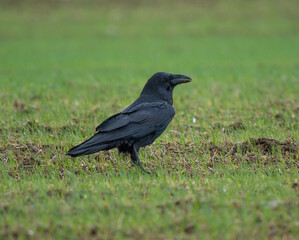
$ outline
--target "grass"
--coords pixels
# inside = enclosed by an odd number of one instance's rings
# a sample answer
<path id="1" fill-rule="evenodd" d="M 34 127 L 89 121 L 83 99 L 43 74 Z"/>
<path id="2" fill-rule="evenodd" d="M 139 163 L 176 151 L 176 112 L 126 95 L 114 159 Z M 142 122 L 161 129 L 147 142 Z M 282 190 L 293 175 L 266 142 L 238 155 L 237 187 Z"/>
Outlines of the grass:
<path id="1" fill-rule="evenodd" d="M 0 2 L 0 135 L 0 239 L 181 239 L 297 239 L 299 235 L 298 186 L 298 119 L 299 65 L 298 5 L 296 1 L 191 1 L 171 3 L 121 2 L 97 3 L 90 1 L 84 4 L 55 1 L 48 3 L 27 0 L 14 5 L 7 1 Z M 193 78 L 193 82 L 177 88 L 174 93 L 174 104 L 177 114 L 165 133 L 152 145 L 141 150 L 141 157 L 146 167 L 156 171 L 156 175 L 148 176 L 131 166 L 128 158 L 119 157 L 116 150 L 73 159 L 64 156 L 67 150 L 93 134 L 96 126 L 111 115 L 120 111 L 136 99 L 147 79 L 157 70 L 185 74 Z"/>

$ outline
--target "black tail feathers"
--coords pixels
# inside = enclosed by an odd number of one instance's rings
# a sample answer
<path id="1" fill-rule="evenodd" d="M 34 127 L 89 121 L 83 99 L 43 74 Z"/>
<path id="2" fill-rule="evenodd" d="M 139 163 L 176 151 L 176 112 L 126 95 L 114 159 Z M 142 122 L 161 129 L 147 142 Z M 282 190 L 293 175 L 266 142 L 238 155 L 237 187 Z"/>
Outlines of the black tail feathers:
<path id="1" fill-rule="evenodd" d="M 86 141 L 70 149 L 66 154 L 72 157 L 76 157 L 84 155 L 88 155 L 96 152 L 104 150 L 108 150 L 114 147 L 112 143 L 102 142 L 98 141 L 97 136 L 97 135 L 94 136 Z"/>

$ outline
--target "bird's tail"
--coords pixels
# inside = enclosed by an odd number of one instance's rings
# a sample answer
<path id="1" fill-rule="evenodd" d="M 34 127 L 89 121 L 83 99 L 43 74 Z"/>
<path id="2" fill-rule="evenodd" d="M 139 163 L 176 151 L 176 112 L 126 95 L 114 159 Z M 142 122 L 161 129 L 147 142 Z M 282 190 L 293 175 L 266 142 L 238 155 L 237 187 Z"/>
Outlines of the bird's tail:
<path id="1" fill-rule="evenodd" d="M 67 153 L 67 155 L 69 155 L 72 157 L 76 157 L 84 155 L 88 155 L 96 152 L 104 150 L 108 150 L 114 147 L 114 144 L 110 142 L 103 142 L 99 141 L 99 135 L 97 134 L 95 135 L 86 141 L 70 149 Z"/>

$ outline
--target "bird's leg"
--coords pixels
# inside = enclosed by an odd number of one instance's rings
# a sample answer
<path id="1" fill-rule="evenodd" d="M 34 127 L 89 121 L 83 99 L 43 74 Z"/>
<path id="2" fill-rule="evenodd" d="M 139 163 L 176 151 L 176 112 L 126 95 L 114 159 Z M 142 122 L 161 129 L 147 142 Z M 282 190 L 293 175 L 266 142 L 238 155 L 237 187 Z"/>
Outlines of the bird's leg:
<path id="1" fill-rule="evenodd" d="M 143 166 L 141 161 L 139 157 L 138 151 L 136 149 L 135 145 L 133 145 L 131 155 L 132 162 L 138 166 L 145 172 L 149 174 L 151 174 L 151 172 L 146 170 Z"/>

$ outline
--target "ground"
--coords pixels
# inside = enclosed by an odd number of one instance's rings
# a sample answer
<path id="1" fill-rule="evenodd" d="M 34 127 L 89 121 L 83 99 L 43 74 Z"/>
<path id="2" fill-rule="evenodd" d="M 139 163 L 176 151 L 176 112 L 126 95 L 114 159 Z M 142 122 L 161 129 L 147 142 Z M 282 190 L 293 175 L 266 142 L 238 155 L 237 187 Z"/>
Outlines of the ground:
<path id="1" fill-rule="evenodd" d="M 296 1 L 239 1 L 150 1 L 88 1 L 84 3 L 54 0 L 50 2 L 27 0 L 23 1 L 0 1 L 0 219 L 0 239 L 240 239 L 298 239 L 299 231 L 298 117 L 299 67 L 299 7 Z M 108 117 L 124 109 L 138 97 L 147 79 L 158 70 L 190 76 L 194 81 L 175 88 L 174 95 L 175 117 L 163 135 L 153 144 L 141 150 L 141 157 L 145 167 L 156 172 L 149 176 L 132 166 L 128 158 L 121 156 L 114 150 L 72 159 L 65 155 L 68 149 L 93 135 L 96 126 Z"/>

